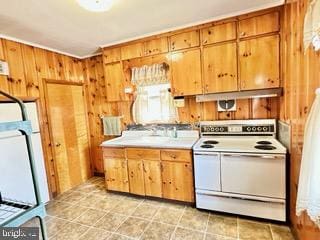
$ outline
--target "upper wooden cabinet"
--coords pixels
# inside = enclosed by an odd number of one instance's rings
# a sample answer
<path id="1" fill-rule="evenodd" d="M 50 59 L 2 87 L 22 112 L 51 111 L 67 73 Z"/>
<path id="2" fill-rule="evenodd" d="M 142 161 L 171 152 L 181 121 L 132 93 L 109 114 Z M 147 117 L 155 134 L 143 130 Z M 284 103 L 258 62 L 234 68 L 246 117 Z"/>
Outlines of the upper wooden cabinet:
<path id="1" fill-rule="evenodd" d="M 108 63 L 117 62 L 121 60 L 121 52 L 120 48 L 105 48 L 107 49 L 103 49 L 103 60 L 104 64 Z"/>
<path id="2" fill-rule="evenodd" d="M 204 45 L 216 43 L 225 41 L 234 40 L 235 40 L 237 36 L 236 31 L 236 22 L 231 22 L 229 23 L 221 24 L 207 28 L 205 28 L 201 30 L 202 34 L 202 44 Z"/>
<path id="3" fill-rule="evenodd" d="M 216 45 L 209 47 L 205 47 L 203 50 L 203 61 L 204 69 L 203 73 L 204 77 L 203 79 L 204 83 L 204 93 L 212 93 L 236 91 L 238 91 L 237 66 L 237 48 L 236 43 L 229 43 L 221 45 Z"/>
<path id="4" fill-rule="evenodd" d="M 258 35 L 272 32 L 276 32 L 279 31 L 279 13 L 277 12 L 274 12 L 259 16 L 241 20 L 239 22 L 239 37 L 242 38 Z"/>
<path id="5" fill-rule="evenodd" d="M 172 92 L 174 96 L 183 96 L 201 94 L 202 92 L 201 69 L 201 61 L 200 52 L 199 48 L 194 50 L 190 50 L 182 52 L 172 53 L 171 58 L 171 69 L 172 79 L 171 86 Z"/>
<path id="6" fill-rule="evenodd" d="M 122 68 L 121 63 L 117 62 L 118 63 L 104 64 L 104 74 L 106 85 L 106 90 L 107 100 L 110 101 L 118 101 L 125 100 L 124 85 L 125 79 L 124 77 Z"/>
<path id="7" fill-rule="evenodd" d="M 144 52 L 145 56 L 148 56 L 163 53 L 168 52 L 168 41 L 167 37 L 163 37 L 161 38 L 155 39 L 147 41 L 144 44 Z"/>
<path id="8" fill-rule="evenodd" d="M 243 41 L 241 41 L 239 45 L 240 71 L 240 86 L 241 90 L 259 89 L 280 87 L 279 72 L 279 66 L 280 62 L 279 55 L 279 35 L 274 35 Z"/>
<path id="9" fill-rule="evenodd" d="M 143 50 L 144 48 L 142 41 L 137 43 L 126 45 L 121 47 L 121 59 L 123 60 L 130 59 L 140 57 L 142 57 L 144 54 Z"/>
<path id="10" fill-rule="evenodd" d="M 199 30 L 194 31 L 186 32 L 174 35 L 170 37 L 170 50 L 173 51 L 187 48 L 196 47 L 200 45 L 199 34 Z"/>

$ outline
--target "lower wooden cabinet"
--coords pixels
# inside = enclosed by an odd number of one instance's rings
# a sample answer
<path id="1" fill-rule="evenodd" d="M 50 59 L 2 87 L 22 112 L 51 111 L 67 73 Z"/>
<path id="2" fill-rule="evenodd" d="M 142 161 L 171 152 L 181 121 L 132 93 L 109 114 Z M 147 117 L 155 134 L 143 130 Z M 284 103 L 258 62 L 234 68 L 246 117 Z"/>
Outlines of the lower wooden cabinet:
<path id="1" fill-rule="evenodd" d="M 193 169 L 191 163 L 172 162 L 162 162 L 162 184 L 163 196 L 164 198 L 176 200 L 188 202 L 193 202 L 194 200 L 193 174 Z"/>
<path id="2" fill-rule="evenodd" d="M 111 158 L 105 157 L 104 160 L 105 177 L 106 185 L 108 190 L 124 192 L 129 192 L 129 185 L 128 174 L 127 161 L 124 159 Z"/>
<path id="3" fill-rule="evenodd" d="M 192 162 L 192 154 L 191 150 L 173 149 L 158 149 L 128 148 L 126 149 L 104 148 L 104 161 L 106 184 L 108 190 L 125 192 L 129 192 L 133 194 L 145 196 L 160 197 L 175 200 L 190 202 L 194 201 L 193 171 Z M 123 156 L 123 158 L 118 158 L 113 156 Z"/>

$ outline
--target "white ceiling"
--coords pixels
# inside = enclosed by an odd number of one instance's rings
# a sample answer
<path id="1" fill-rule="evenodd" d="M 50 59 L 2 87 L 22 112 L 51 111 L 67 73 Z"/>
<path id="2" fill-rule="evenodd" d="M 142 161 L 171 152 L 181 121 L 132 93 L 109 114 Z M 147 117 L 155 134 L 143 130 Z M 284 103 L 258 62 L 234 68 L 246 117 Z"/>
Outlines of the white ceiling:
<path id="1" fill-rule="evenodd" d="M 283 4 L 284 0 L 114 0 L 116 1 L 112 9 L 107 12 L 99 13 L 89 12 L 83 9 L 77 4 L 76 0 L 0 0 L 0 37 L 16 40 L 78 57 L 83 57 L 97 53 L 100 47 L 135 39 L 137 38 L 209 21 L 219 19 Z"/>

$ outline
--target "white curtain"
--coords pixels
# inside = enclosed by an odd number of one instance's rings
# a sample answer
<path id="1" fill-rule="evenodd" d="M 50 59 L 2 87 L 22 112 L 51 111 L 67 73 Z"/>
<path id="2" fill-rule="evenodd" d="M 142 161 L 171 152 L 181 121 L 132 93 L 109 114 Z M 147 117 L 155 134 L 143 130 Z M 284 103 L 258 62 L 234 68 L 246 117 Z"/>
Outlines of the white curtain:
<path id="1" fill-rule="evenodd" d="M 132 75 L 131 82 L 137 87 L 136 97 L 135 101 L 133 105 L 133 118 L 136 123 L 153 123 L 158 122 L 167 123 L 176 122 L 178 116 L 176 108 L 174 107 L 174 103 L 173 98 L 168 90 L 170 88 L 170 84 L 167 75 L 167 66 L 164 64 L 155 64 L 150 66 L 144 66 L 140 68 L 132 68 Z"/>
<path id="2" fill-rule="evenodd" d="M 316 51 L 320 49 L 320 0 L 310 0 L 310 4 L 309 5 L 305 16 L 304 25 L 304 49 L 306 50 L 310 45 L 311 43 Z"/>
<path id="3" fill-rule="evenodd" d="M 296 211 L 297 215 L 301 215 L 301 213 L 305 210 L 310 217 L 318 226 L 320 229 L 320 89 L 317 89 L 316 94 L 316 98 L 313 104 L 308 117 L 305 128 L 304 139 L 304 144 L 303 148 L 299 182 L 297 200 L 296 207 Z"/>

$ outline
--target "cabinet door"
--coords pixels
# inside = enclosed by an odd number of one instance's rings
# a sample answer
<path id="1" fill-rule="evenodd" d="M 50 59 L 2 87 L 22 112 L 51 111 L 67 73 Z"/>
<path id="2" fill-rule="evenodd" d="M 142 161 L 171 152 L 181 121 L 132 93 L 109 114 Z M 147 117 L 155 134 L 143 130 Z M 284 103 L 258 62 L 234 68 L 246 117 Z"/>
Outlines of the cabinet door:
<path id="1" fill-rule="evenodd" d="M 128 176 L 127 161 L 123 159 L 109 158 L 105 158 L 104 160 L 105 178 L 108 191 L 109 190 L 125 192 L 129 192 L 129 185 Z"/>
<path id="2" fill-rule="evenodd" d="M 200 49 L 192 50 L 183 52 L 173 53 L 171 57 L 172 63 L 171 62 L 172 72 L 172 91 L 174 96 L 181 96 L 201 94 L 202 93 L 201 70 Z"/>
<path id="3" fill-rule="evenodd" d="M 161 176 L 160 161 L 147 160 L 143 160 L 144 179 L 145 189 L 145 195 L 149 196 L 158 197 L 162 197 L 162 189 Z"/>
<path id="4" fill-rule="evenodd" d="M 192 202 L 194 201 L 194 196 L 193 175 L 192 164 L 176 162 L 162 162 L 162 185 L 163 197 L 169 199 L 177 200 L 181 201 Z"/>
<path id="5" fill-rule="evenodd" d="M 205 93 L 212 93 L 223 92 L 236 91 L 238 90 L 237 69 L 237 60 L 236 43 L 230 43 L 226 44 L 208 47 L 204 48 L 203 53 L 204 75 L 204 81 L 205 87 L 204 89 Z"/>
<path id="6" fill-rule="evenodd" d="M 106 85 L 106 90 L 107 100 L 110 101 L 118 101 L 125 100 L 124 85 L 124 78 L 122 68 L 120 63 L 118 62 L 119 63 L 106 64 L 104 65 L 104 69 Z"/>
<path id="7" fill-rule="evenodd" d="M 149 56 L 151 55 L 163 53 L 168 52 L 168 39 L 165 37 L 160 38 L 151 40 L 145 42 L 144 45 L 145 56 Z"/>
<path id="8" fill-rule="evenodd" d="M 121 56 L 122 60 L 130 59 L 140 57 L 144 56 L 143 55 L 143 43 L 134 43 L 136 44 L 132 44 L 121 47 Z"/>
<path id="9" fill-rule="evenodd" d="M 248 40 L 240 42 L 239 47 L 240 75 L 241 90 L 259 89 L 280 87 L 279 72 L 280 61 L 279 60 L 279 35 L 271 36 Z"/>
<path id="10" fill-rule="evenodd" d="M 103 63 L 105 64 L 115 62 L 117 62 L 121 60 L 120 48 L 105 48 L 107 49 L 103 49 Z"/>
<path id="11" fill-rule="evenodd" d="M 142 160 L 130 159 L 128 159 L 128 169 L 129 177 L 130 193 L 136 194 L 139 195 L 145 195 L 144 180 L 143 168 L 143 164 Z"/>
<path id="12" fill-rule="evenodd" d="M 170 37 L 170 47 L 171 51 L 189 48 L 194 47 L 196 47 L 200 45 L 199 34 L 199 30 L 195 31 L 193 31 L 177 34 Z"/>
<path id="13" fill-rule="evenodd" d="M 202 41 L 203 45 L 204 45 L 221 42 L 225 41 L 234 40 L 236 39 L 236 24 L 235 22 L 231 22 L 229 23 L 221 24 L 207 28 L 201 30 L 202 32 Z"/>
<path id="14" fill-rule="evenodd" d="M 240 38 L 243 38 L 262 34 L 279 31 L 279 14 L 278 12 L 274 12 L 272 13 L 266 14 L 259 16 L 241 20 L 239 22 L 239 32 Z"/>

